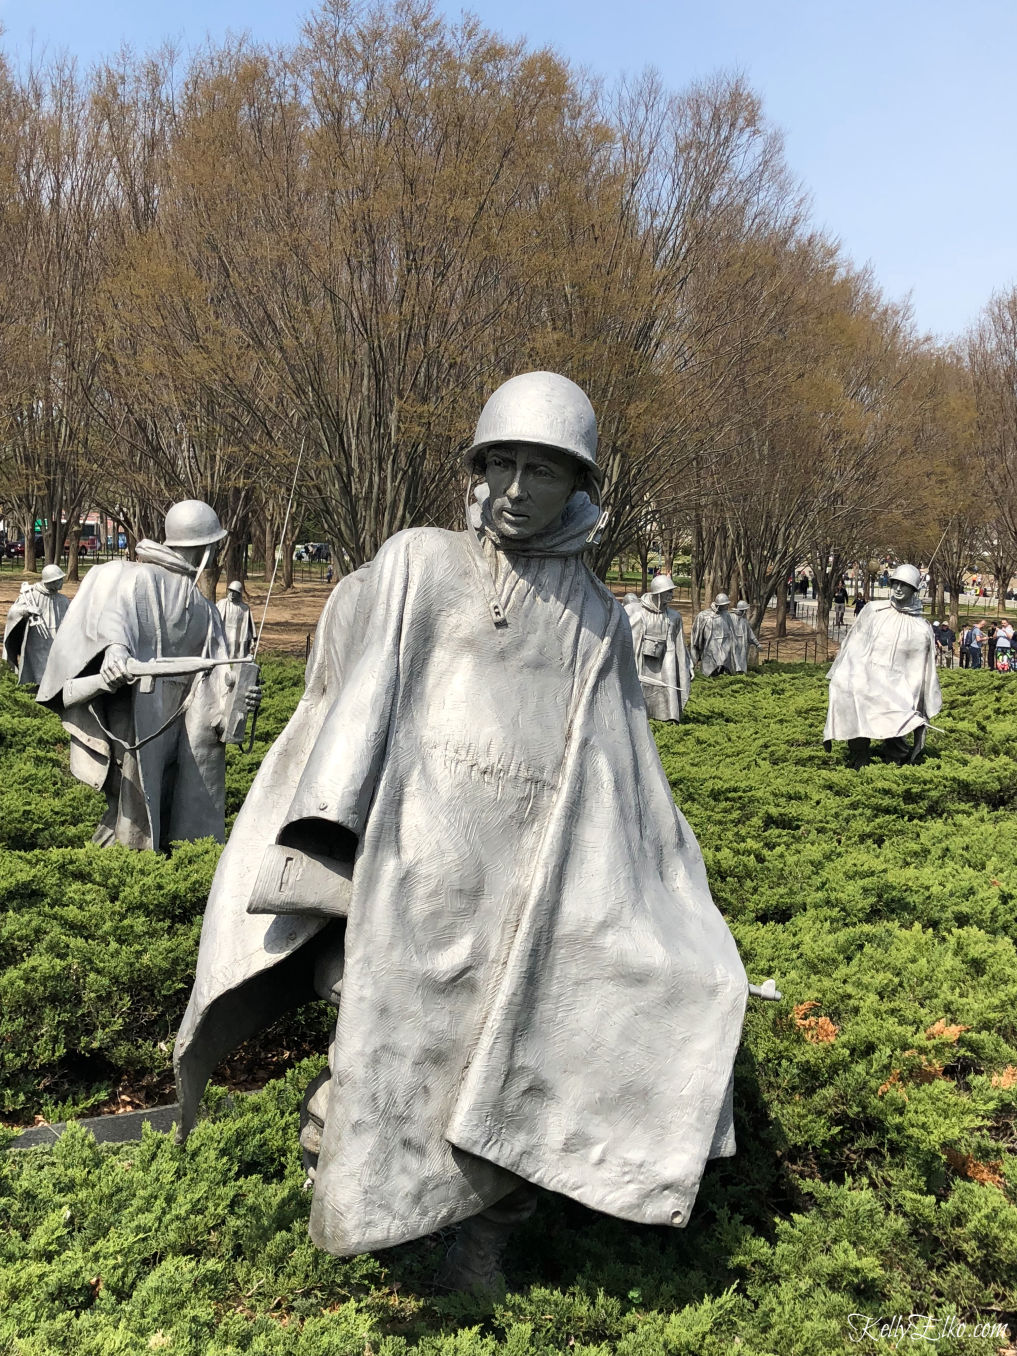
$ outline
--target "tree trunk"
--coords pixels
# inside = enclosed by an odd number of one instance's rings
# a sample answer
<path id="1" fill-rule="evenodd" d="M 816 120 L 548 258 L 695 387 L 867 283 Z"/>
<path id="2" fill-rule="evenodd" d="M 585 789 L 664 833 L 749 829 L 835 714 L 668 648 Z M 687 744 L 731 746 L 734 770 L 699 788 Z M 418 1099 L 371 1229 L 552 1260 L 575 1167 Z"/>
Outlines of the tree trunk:
<path id="1" fill-rule="evenodd" d="M 79 561 L 81 525 L 75 522 L 69 527 L 68 538 L 69 545 L 68 555 L 67 581 L 72 582 L 79 582 Z"/>
<path id="2" fill-rule="evenodd" d="M 275 561 L 275 551 L 276 547 L 274 521 L 272 512 L 266 507 L 263 522 L 263 568 L 266 585 L 271 578 Z"/>
<path id="3" fill-rule="evenodd" d="M 960 576 L 946 580 L 947 587 L 950 595 L 949 614 L 949 624 L 952 630 L 959 636 L 959 606 L 962 583 Z"/>
<path id="4" fill-rule="evenodd" d="M 25 545 L 24 556 L 24 573 L 35 573 L 37 564 L 35 545 L 35 517 L 34 513 L 26 519 L 24 538 Z"/>

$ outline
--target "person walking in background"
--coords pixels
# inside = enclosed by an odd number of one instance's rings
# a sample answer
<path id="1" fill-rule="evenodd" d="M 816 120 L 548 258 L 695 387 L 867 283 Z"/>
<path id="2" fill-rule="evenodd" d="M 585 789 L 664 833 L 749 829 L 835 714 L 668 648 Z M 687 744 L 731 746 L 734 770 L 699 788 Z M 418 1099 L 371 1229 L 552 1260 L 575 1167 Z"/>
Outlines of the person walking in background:
<path id="1" fill-rule="evenodd" d="M 840 628 L 844 626 L 845 610 L 848 600 L 848 594 L 842 580 L 840 585 L 834 595 L 833 600 L 835 608 L 835 627 Z"/>
<path id="2" fill-rule="evenodd" d="M 1013 673 L 1013 645 L 1014 629 L 1008 618 L 1002 617 L 997 630 L 995 650 L 995 661 L 994 666 L 997 671 L 1003 673 Z"/>
<path id="3" fill-rule="evenodd" d="M 985 637 L 982 628 L 984 621 L 972 623 L 965 631 L 962 644 L 967 656 L 966 667 L 978 669 L 982 667 L 981 644 Z"/>
<path id="4" fill-rule="evenodd" d="M 937 630 L 937 644 L 942 666 L 952 668 L 954 664 L 954 652 L 955 634 L 948 622 L 941 622 Z"/>
<path id="5" fill-rule="evenodd" d="M 989 622 L 986 628 L 985 633 L 987 641 L 987 664 L 990 669 L 995 669 L 997 627 L 995 622 Z"/>
<path id="6" fill-rule="evenodd" d="M 853 603 L 853 608 L 856 619 L 866 605 L 866 601 L 860 593 L 856 593 Z"/>

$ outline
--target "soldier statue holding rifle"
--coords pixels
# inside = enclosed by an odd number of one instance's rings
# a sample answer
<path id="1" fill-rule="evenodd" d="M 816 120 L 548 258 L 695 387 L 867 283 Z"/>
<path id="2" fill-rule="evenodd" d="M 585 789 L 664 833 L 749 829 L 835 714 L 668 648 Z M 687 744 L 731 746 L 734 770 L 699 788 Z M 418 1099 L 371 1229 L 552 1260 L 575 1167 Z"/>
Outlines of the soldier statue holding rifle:
<path id="1" fill-rule="evenodd" d="M 237 739 L 233 694 L 242 691 L 241 706 L 256 711 L 261 690 L 238 682 L 241 661 L 231 661 L 220 614 L 198 589 L 197 580 L 226 535 L 212 507 L 195 499 L 172 505 L 166 516 L 165 542 L 139 541 L 135 561 L 115 560 L 90 570 L 71 604 L 50 653 L 37 699 L 58 712 L 70 737 L 71 773 L 106 794 L 107 808 L 93 841 L 142 849 L 164 849 L 172 842 L 209 836 L 224 841 L 225 739 Z"/>

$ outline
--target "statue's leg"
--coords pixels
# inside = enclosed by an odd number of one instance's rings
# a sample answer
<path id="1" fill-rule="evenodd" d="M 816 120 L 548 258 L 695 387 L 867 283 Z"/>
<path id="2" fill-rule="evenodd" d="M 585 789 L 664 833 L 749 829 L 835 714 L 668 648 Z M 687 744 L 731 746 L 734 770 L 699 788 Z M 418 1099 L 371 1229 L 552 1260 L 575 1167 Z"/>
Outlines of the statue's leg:
<path id="1" fill-rule="evenodd" d="M 328 1110 L 331 1089 L 333 1056 L 335 1037 L 334 1030 L 329 1043 L 326 1068 L 307 1086 L 300 1110 L 300 1141 L 306 1178 L 304 1184 L 306 1190 L 313 1187 L 321 1144 L 321 1138 Z M 330 938 L 328 934 L 318 940 L 321 948 L 315 967 L 314 986 L 317 996 L 326 1000 L 337 1012 L 339 1008 L 344 964 L 344 940 L 342 935 Z"/>
<path id="2" fill-rule="evenodd" d="M 909 754 L 908 761 L 913 764 L 917 762 L 923 753 L 926 741 L 927 731 L 927 727 L 923 725 L 916 728 L 914 734 L 913 747 Z"/>
<path id="3" fill-rule="evenodd" d="M 870 741 L 868 737 L 857 737 L 848 740 L 848 762 L 851 767 L 857 769 L 868 765 L 870 761 Z"/>
<path id="4" fill-rule="evenodd" d="M 883 741 L 882 750 L 883 756 L 899 765 L 910 760 L 911 749 L 905 736 L 895 736 Z"/>
<path id="5" fill-rule="evenodd" d="M 487 1292 L 503 1290 L 505 1283 L 501 1268 L 505 1250 L 513 1229 L 531 1217 L 536 1208 L 537 1188 L 526 1182 L 522 1183 L 493 1206 L 462 1222 L 455 1241 L 439 1269 L 435 1283 L 443 1289 L 462 1291 L 478 1290 Z"/>

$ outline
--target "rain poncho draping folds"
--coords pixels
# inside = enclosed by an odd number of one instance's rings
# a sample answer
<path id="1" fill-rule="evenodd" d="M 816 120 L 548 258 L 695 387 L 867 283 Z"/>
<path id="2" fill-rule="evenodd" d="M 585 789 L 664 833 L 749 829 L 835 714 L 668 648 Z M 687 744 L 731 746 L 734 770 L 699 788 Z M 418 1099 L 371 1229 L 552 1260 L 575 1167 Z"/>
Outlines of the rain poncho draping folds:
<path id="1" fill-rule="evenodd" d="M 736 639 L 733 620 L 728 612 L 719 610 L 714 603 L 709 608 L 702 610 L 694 620 L 691 635 L 691 647 L 693 662 L 698 665 L 703 676 L 711 676 L 724 668 L 729 672 L 735 672 L 735 657 Z"/>
<path id="2" fill-rule="evenodd" d="M 107 795 L 107 810 L 94 838 L 101 843 L 117 842 L 139 849 L 165 847 L 170 841 L 224 836 L 225 762 L 218 732 L 225 701 L 222 670 L 191 677 L 157 679 L 150 693 L 135 682 L 87 704 L 63 705 L 62 689 L 67 680 L 98 671 L 107 647 L 122 644 L 136 660 L 185 657 L 227 658 L 220 616 L 194 585 L 193 569 L 172 549 L 156 542 L 140 541 L 136 561 L 112 561 L 89 570 L 73 600 L 51 650 L 37 699 L 58 712 L 70 737 L 70 769 L 74 775 Z"/>
<path id="3" fill-rule="evenodd" d="M 733 1153 L 730 1086 L 748 986 L 732 937 L 711 898 L 698 845 L 674 803 L 647 725 L 625 615 L 579 558 L 598 510 L 577 494 L 561 523 L 521 553 L 505 549 L 478 504 L 472 536 L 425 528 L 403 531 L 330 596 L 317 631 L 304 698 L 260 770 L 221 860 L 206 912 L 195 986 L 175 1049 L 185 1129 L 216 1059 L 308 983 L 316 948 L 337 945 L 336 924 L 309 917 L 252 915 L 246 912 L 264 843 L 272 840 L 353 864 L 340 1009 L 331 1057 L 332 1087 L 315 1179 L 310 1229 L 316 1243 L 340 1255 L 399 1243 L 493 1205 L 524 1179 L 626 1219 L 677 1226 L 686 1223 L 707 1157 Z M 507 620 L 493 625 L 492 592 Z"/>
<path id="4" fill-rule="evenodd" d="M 17 668 L 19 681 L 23 684 L 37 684 L 41 683 L 52 644 L 71 601 L 60 593 L 51 593 L 42 583 L 35 583 L 15 599 L 8 612 L 3 635 L 3 659 Z"/>
<path id="5" fill-rule="evenodd" d="M 858 615 L 829 670 L 829 701 L 824 740 L 844 741 L 861 737 L 885 739 L 900 737 L 930 722 L 938 713 L 943 702 L 935 666 L 935 642 L 932 628 L 918 610 L 901 611 L 888 603 L 869 603 Z"/>
<path id="6" fill-rule="evenodd" d="M 647 593 L 639 600 L 626 603 L 625 608 L 631 629 L 638 674 L 649 718 L 678 722 L 688 701 L 692 677 L 692 665 L 684 639 L 681 616 L 676 610 L 658 605 L 660 596 Z M 664 652 L 658 656 L 656 650 L 661 648 Z"/>

